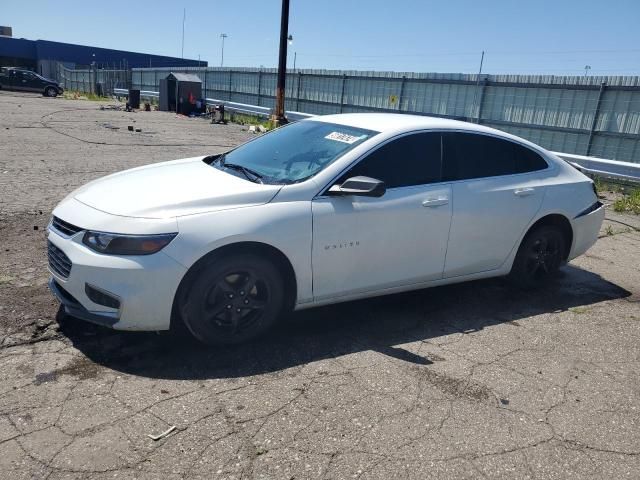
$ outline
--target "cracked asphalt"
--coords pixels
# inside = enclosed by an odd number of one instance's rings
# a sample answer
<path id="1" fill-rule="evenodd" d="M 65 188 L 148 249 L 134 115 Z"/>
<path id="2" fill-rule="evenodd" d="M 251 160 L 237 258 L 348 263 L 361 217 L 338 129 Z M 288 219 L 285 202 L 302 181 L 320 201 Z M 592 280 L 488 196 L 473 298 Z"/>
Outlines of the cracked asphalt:
<path id="1" fill-rule="evenodd" d="M 99 108 L 103 103 L 46 98 L 0 92 L 0 323 L 0 468 L 2 478 L 95 479 L 263 478 L 268 479 L 452 479 L 456 478 L 561 479 L 640 479 L 640 220 L 608 212 L 601 238 L 588 254 L 570 263 L 556 281 L 539 291 L 524 293 L 510 288 L 502 279 L 480 281 L 310 310 L 294 314 L 262 340 L 235 348 L 208 349 L 183 336 L 114 332 L 63 316 L 46 289 L 45 231 L 51 208 L 73 188 L 107 173 L 152 162 L 221 151 L 251 136 L 238 125 L 216 126 L 162 112 L 129 113 Z M 161 440 L 150 439 L 173 426 L 177 428 Z M 128 124 L 143 129 L 140 134 L 127 132 Z"/>

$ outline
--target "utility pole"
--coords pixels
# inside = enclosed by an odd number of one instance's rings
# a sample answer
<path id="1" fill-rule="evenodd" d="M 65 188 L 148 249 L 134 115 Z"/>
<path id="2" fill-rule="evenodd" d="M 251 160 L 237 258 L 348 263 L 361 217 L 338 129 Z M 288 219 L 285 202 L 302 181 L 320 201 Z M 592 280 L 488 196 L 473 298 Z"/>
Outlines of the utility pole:
<path id="1" fill-rule="evenodd" d="M 275 110 L 272 119 L 276 126 L 279 126 L 288 123 L 285 114 L 285 94 L 286 74 L 287 52 L 288 31 L 289 11 L 289 0 L 282 0 L 281 25 L 280 38 L 278 71 L 276 93 L 276 101 Z"/>
<path id="2" fill-rule="evenodd" d="M 585 65 L 584 69 L 585 71 L 584 77 L 586 78 L 588 76 L 588 72 L 592 67 L 589 65 Z"/>
<path id="3" fill-rule="evenodd" d="M 220 36 L 222 40 L 221 55 L 221 61 L 220 66 L 223 67 L 224 57 L 224 48 L 225 38 L 229 37 L 228 36 L 226 33 L 221 33 Z"/>
<path id="4" fill-rule="evenodd" d="M 185 28 L 186 12 L 186 8 L 184 8 L 183 11 L 182 33 L 182 41 L 181 58 L 184 58 L 184 40 Z"/>

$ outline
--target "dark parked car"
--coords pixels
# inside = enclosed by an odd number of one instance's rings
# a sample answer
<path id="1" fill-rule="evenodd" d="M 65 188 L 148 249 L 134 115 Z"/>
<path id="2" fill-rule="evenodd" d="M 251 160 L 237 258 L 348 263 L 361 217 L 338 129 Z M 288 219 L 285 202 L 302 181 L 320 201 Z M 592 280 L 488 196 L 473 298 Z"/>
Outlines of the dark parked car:
<path id="1" fill-rule="evenodd" d="M 8 90 L 25 91 L 42 93 L 44 96 L 53 97 L 63 93 L 63 88 L 55 81 L 41 76 L 34 72 L 23 69 L 2 67 L 0 70 L 0 89 Z"/>

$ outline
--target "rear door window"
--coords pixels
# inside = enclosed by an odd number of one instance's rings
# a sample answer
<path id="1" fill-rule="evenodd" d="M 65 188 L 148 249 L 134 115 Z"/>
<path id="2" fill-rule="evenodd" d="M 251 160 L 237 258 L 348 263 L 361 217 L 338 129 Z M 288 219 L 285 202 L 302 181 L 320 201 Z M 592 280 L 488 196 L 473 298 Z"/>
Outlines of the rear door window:
<path id="1" fill-rule="evenodd" d="M 508 175 L 531 172 L 547 168 L 547 163 L 540 155 L 528 148 L 510 141 L 486 135 L 458 132 L 443 133 L 443 179 L 449 181 Z"/>

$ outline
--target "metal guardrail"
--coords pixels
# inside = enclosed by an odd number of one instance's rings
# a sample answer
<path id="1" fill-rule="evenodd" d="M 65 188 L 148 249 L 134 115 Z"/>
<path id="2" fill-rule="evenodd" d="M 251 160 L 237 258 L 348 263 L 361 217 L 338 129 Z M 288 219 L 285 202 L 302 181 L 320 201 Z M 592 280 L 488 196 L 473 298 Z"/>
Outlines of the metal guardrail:
<path id="1" fill-rule="evenodd" d="M 604 159 L 559 152 L 552 152 L 556 155 L 572 164 L 582 171 L 591 175 L 618 180 L 633 182 L 640 182 L 640 164 L 628 162 Z M 207 105 L 224 105 L 227 110 L 235 112 L 267 117 L 271 115 L 271 108 L 211 98 L 205 98 Z M 297 121 L 302 119 L 314 117 L 314 115 L 301 112 L 287 111 L 286 116 L 291 120 Z M 149 91 L 141 91 L 139 96 L 147 98 L 159 98 L 159 92 Z M 120 96 L 128 96 L 128 90 L 124 89 L 114 89 L 114 94 Z"/>
<path id="2" fill-rule="evenodd" d="M 159 98 L 159 92 L 151 91 L 141 90 L 140 93 L 141 98 Z M 114 95 L 120 97 L 128 97 L 129 93 L 129 89 L 124 89 L 114 88 L 113 91 Z"/>
<path id="3" fill-rule="evenodd" d="M 617 180 L 632 182 L 636 183 L 640 181 L 640 164 L 628 162 L 604 159 L 598 158 L 558 152 L 551 152 L 575 166 L 580 170 L 591 175 Z"/>

